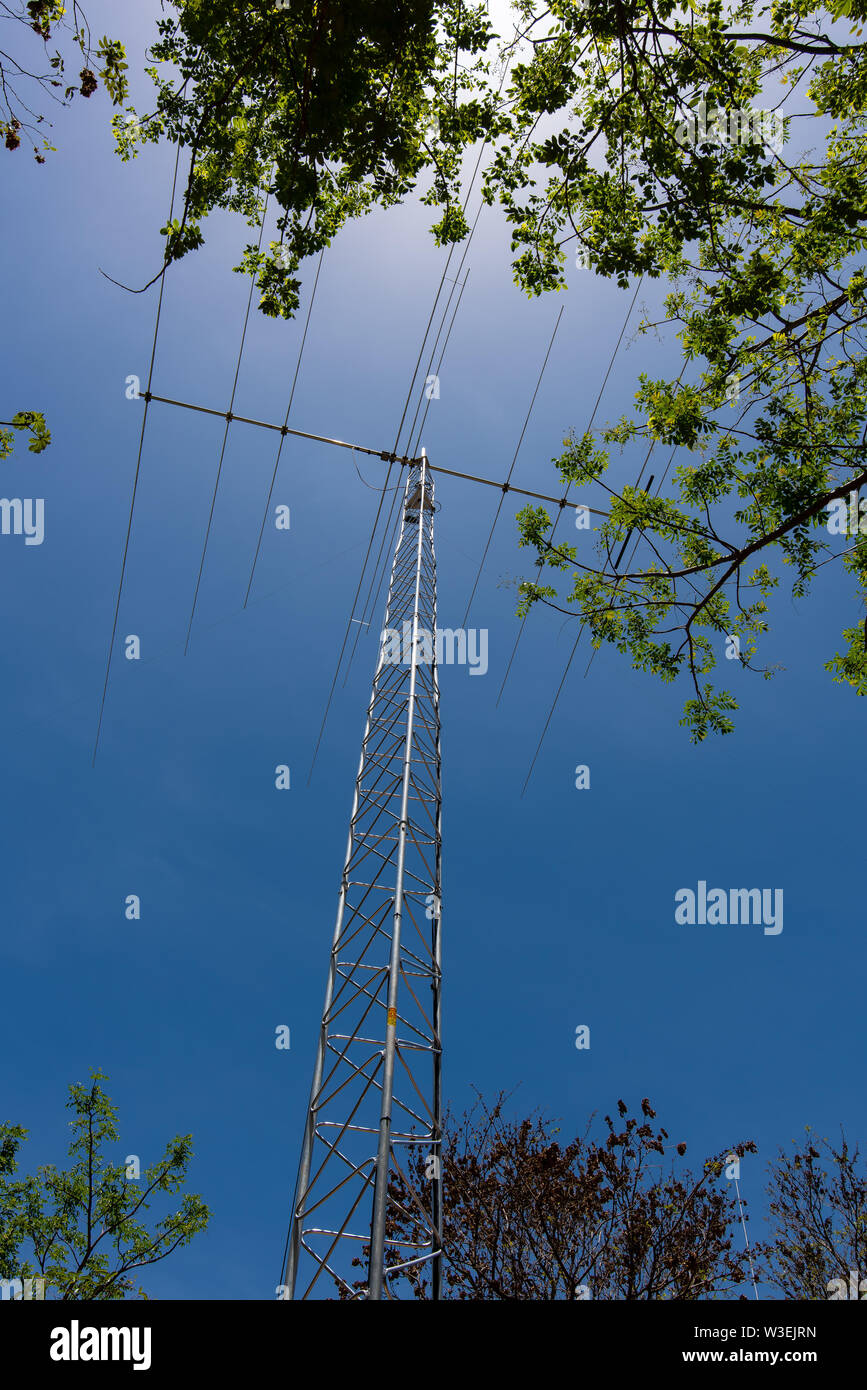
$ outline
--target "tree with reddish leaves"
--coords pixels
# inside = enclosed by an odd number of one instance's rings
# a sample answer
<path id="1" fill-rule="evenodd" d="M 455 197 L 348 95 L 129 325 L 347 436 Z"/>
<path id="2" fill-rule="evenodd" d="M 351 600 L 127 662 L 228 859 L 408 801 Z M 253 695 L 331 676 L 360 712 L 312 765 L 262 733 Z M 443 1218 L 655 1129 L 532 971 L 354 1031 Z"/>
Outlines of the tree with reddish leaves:
<path id="1" fill-rule="evenodd" d="M 788 1154 L 782 1149 L 770 1167 L 769 1206 L 772 1239 L 761 1251 L 768 1265 L 767 1281 L 787 1299 L 816 1301 L 867 1298 L 867 1168 L 856 1144 L 853 1148 L 842 1132 L 839 1145 L 818 1138 L 808 1126 L 804 1141 Z"/>
<path id="2" fill-rule="evenodd" d="M 565 1143 L 557 1127 L 538 1113 L 518 1121 L 503 1116 L 507 1096 L 502 1092 L 491 1107 L 481 1099 L 459 1119 L 447 1118 L 442 1157 L 444 1195 L 443 1284 L 445 1298 L 484 1301 L 685 1300 L 740 1297 L 750 1275 L 748 1254 L 740 1237 L 737 1198 L 725 1174 L 731 1157 L 756 1152 L 753 1142 L 742 1143 L 704 1161 L 696 1174 L 681 1164 L 687 1145 L 672 1142 L 666 1129 L 652 1125 L 657 1115 L 646 1098 L 639 1117 L 632 1116 L 619 1100 L 617 1121 L 605 1115 L 603 1136 L 594 1139 L 590 1123 L 584 1133 Z M 395 1241 L 393 1263 L 413 1221 L 411 1191 L 425 1183 L 430 1158 L 419 1150 L 406 1177 L 392 1174 L 386 1238 Z M 428 1266 L 409 1270 L 403 1280 L 404 1296 L 425 1299 L 431 1296 Z M 366 1269 L 367 1250 L 355 1262 Z"/>

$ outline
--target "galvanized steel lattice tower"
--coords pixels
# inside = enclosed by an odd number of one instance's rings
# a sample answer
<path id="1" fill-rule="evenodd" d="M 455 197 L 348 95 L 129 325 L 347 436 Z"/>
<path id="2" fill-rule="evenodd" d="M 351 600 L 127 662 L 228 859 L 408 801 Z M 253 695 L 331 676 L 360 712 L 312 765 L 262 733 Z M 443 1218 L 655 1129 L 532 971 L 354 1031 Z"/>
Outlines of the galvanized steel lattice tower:
<path id="1" fill-rule="evenodd" d="M 441 763 L 438 676 L 436 658 L 436 571 L 434 547 L 434 489 L 425 451 L 409 466 L 386 610 L 387 638 L 381 641 L 354 796 L 319 1042 L 297 1181 L 284 1280 L 289 1298 L 393 1299 L 424 1273 L 435 1299 L 441 1292 Z"/>

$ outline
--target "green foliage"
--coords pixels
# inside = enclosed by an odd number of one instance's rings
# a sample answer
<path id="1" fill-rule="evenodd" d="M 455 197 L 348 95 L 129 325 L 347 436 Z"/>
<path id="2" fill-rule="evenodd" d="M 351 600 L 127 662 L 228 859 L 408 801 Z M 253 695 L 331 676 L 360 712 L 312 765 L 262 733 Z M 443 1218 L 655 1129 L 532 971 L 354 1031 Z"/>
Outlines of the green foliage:
<path id="1" fill-rule="evenodd" d="M 378 206 L 396 205 L 427 174 L 423 200 L 441 212 L 432 230 L 439 243 L 461 240 L 468 232 L 459 197 L 461 153 L 494 123 L 494 96 L 481 90 L 487 66 L 481 57 L 491 34 L 485 6 L 457 0 L 357 0 L 350 6 L 322 0 L 299 0 L 279 9 L 271 0 L 171 0 L 152 49 L 155 110 L 140 116 L 132 107 L 113 121 L 120 157 L 131 159 L 143 144 L 169 139 L 190 152 L 181 218 L 164 229 L 167 263 L 202 244 L 201 221 L 217 207 L 242 213 L 252 226 L 260 223 L 266 192 L 279 209 L 278 242 L 262 253 L 249 244 L 235 270 L 255 276 L 262 312 L 291 318 L 298 306 L 299 264 L 325 247 L 344 223 Z"/>
<path id="2" fill-rule="evenodd" d="M 565 287 L 566 249 L 581 246 L 593 270 L 624 285 L 637 274 L 668 283 L 665 324 L 678 332 L 684 365 L 676 382 L 640 376 L 633 414 L 591 436 L 570 436 L 557 463 L 562 478 L 583 491 L 603 489 L 609 512 L 602 526 L 578 548 L 555 544 L 542 509 L 526 509 L 518 517 L 521 543 L 535 548 L 538 576 L 519 586 L 519 614 L 540 601 L 573 613 L 588 626 L 594 645 L 613 644 L 639 669 L 691 685 L 682 721 L 695 741 L 732 730 L 736 698 L 707 679 L 729 638 L 738 638 L 740 667 L 772 677 L 773 667 L 755 665 L 770 596 L 786 576 L 795 597 L 805 596 L 822 557 L 842 559 L 864 601 L 867 558 L 863 537 L 833 553 L 825 526 L 829 504 L 866 483 L 864 342 L 867 218 L 867 48 L 832 25 L 827 5 L 695 0 L 686 8 L 640 0 L 558 0 L 548 8 L 520 5 L 526 54 L 515 45 L 507 121 L 486 179 L 487 198 L 499 201 L 511 226 L 515 280 L 530 296 Z M 669 465 L 654 469 L 669 485 L 613 491 L 603 480 L 612 447 L 683 451 L 669 483 Z M 861 623 L 844 628 L 845 649 L 825 664 L 835 679 L 867 694 L 867 647 Z M 542 580 L 545 567 L 572 573 L 571 585 L 560 595 Z M 789 90 L 796 115 L 776 124 L 768 113 Z M 836 4 L 832 14 L 863 18 L 861 3 Z"/>
<path id="3" fill-rule="evenodd" d="M 19 1126 L 0 1124 L 0 1278 L 45 1278 L 48 1296 L 61 1300 L 147 1298 L 142 1288 L 136 1288 L 133 1272 L 162 1260 L 180 1246 L 186 1245 L 208 1225 L 210 1211 L 196 1194 L 184 1194 L 177 1209 L 161 1217 L 150 1229 L 144 1218 L 155 1196 L 177 1193 L 185 1183 L 192 1154 L 192 1136 L 175 1136 L 157 1162 L 143 1170 L 139 1180 L 127 1179 L 125 1163 L 111 1163 L 104 1149 L 118 1140 L 117 1108 L 99 1085 L 106 1078 L 99 1070 L 91 1072 L 91 1084 L 69 1086 L 72 1136 L 68 1151 L 72 1164 L 64 1171 L 45 1164 L 32 1177 L 16 1178 L 18 1151 L 28 1132 Z"/>
<path id="4" fill-rule="evenodd" d="M 31 435 L 28 445 L 28 450 L 33 453 L 41 453 L 51 443 L 51 434 L 47 428 L 44 416 L 38 411 L 17 411 L 10 422 L 0 422 L 0 461 L 7 459 L 13 451 L 14 443 L 13 430 L 29 430 Z"/>

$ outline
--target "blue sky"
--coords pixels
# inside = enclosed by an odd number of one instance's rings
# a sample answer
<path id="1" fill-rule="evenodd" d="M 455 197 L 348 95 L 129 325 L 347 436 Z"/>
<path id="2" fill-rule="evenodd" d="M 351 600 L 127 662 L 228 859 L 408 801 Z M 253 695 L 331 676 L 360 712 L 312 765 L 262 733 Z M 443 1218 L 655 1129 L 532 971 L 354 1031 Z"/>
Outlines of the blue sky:
<path id="1" fill-rule="evenodd" d="M 292 507 L 290 532 L 267 529 L 250 602 L 241 609 L 275 453 L 274 435 L 233 425 L 189 653 L 183 650 L 223 423 L 156 404 L 150 412 L 117 643 L 96 768 L 90 767 L 143 406 L 125 399 L 125 377 L 146 377 L 157 292 L 133 296 L 99 274 L 140 285 L 159 267 L 172 168 L 167 149 L 123 166 L 113 153 L 103 94 L 59 114 L 57 150 L 44 166 L 4 152 L 4 413 L 41 408 L 54 442 L 40 457 L 19 449 L 3 467 L 4 496 L 45 498 L 45 543 L 0 537 L 4 677 L 0 777 L 5 790 L 2 1117 L 31 1129 L 26 1163 L 61 1162 L 66 1154 L 66 1087 L 101 1066 L 121 1111 L 120 1157 L 136 1152 L 148 1163 L 177 1131 L 194 1133 L 192 1185 L 214 1209 L 209 1231 L 144 1278 L 150 1296 L 166 1298 L 272 1298 L 277 1282 L 317 1034 L 348 817 L 383 604 L 340 683 L 311 785 L 305 780 L 376 507 L 357 472 L 352 454 L 290 439 L 280 466 L 274 500 Z M 783 667 L 770 684 L 723 662 L 725 676 L 743 701 L 733 736 L 693 747 L 678 723 L 684 696 L 581 644 L 527 792 L 522 785 L 573 639 L 574 624 L 556 613 L 533 612 L 506 689 L 495 701 L 516 633 L 514 586 L 529 564 L 505 506 L 467 625 L 489 629 L 489 671 L 442 670 L 446 1100 L 455 1108 L 517 1085 L 516 1112 L 539 1107 L 582 1130 L 589 1114 L 646 1096 L 697 1167 L 705 1154 L 755 1139 L 760 1154 L 744 1161 L 741 1188 L 753 1211 L 763 1207 L 764 1163 L 809 1125 L 857 1138 L 863 1124 L 862 704 L 821 669 L 858 610 L 847 583 L 832 564 L 821 570 L 810 601 L 776 600 L 762 658 Z M 631 294 L 573 267 L 567 292 L 530 303 L 511 282 L 507 235 L 496 210 L 484 210 L 465 265 L 471 271 L 423 438 L 433 464 L 504 479 L 561 303 L 566 308 L 513 481 L 557 494 L 553 459 L 570 427 L 584 428 Z M 374 214 L 343 232 L 325 257 L 294 407 L 297 428 L 391 449 L 445 255 L 433 246 L 428 208 Z M 228 218 L 210 218 L 206 249 L 171 270 L 156 361 L 157 393 L 227 409 L 248 286 L 231 272 L 249 230 Z M 460 480 L 438 479 L 439 612 L 441 626 L 460 625 L 498 493 Z M 282 421 L 303 325 L 251 318 L 235 409 L 239 414 Z M 674 892 L 704 879 L 709 885 L 782 887 L 785 929 L 678 927 Z M 639 370 L 677 375 L 672 344 L 627 334 L 597 420 L 628 410 Z M 105 3 L 88 6 L 94 29 L 118 34 L 140 64 L 151 1 L 120 21 Z M 644 452 L 629 448 L 613 468 L 618 481 L 632 481 Z M 139 662 L 123 660 L 122 638 L 134 632 L 143 646 Z M 381 482 L 384 465 L 356 457 L 362 480 Z M 274 766 L 291 766 L 292 790 L 274 790 Z M 132 923 L 123 914 L 127 894 L 139 894 L 143 915 Z M 574 788 L 576 764 L 591 767 L 591 789 Z M 278 1024 L 291 1027 L 291 1050 L 273 1047 Z M 589 1052 L 573 1046 L 577 1024 L 589 1024 Z"/>

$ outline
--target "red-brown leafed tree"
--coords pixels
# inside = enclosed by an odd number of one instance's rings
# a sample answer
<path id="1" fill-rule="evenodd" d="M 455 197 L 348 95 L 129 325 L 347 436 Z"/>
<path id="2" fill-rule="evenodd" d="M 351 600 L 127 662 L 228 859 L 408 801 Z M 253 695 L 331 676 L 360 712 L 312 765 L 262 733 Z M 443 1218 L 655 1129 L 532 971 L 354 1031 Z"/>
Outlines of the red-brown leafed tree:
<path id="1" fill-rule="evenodd" d="M 564 1143 L 556 1126 L 538 1114 L 519 1121 L 504 1118 L 505 1093 L 489 1107 L 482 1099 L 459 1119 L 447 1118 L 441 1161 L 445 1195 L 443 1293 L 449 1299 L 490 1301 L 675 1300 L 739 1297 L 750 1276 L 748 1256 L 740 1236 L 737 1198 L 725 1175 L 728 1157 L 756 1151 L 753 1142 L 743 1143 L 704 1161 L 696 1174 L 681 1163 L 687 1145 L 672 1142 L 667 1131 L 652 1124 L 656 1114 L 647 1099 L 642 1100 L 640 1117 L 630 1117 L 624 1101 L 618 1101 L 618 1118 L 604 1117 L 605 1135 L 593 1139 L 590 1124 L 584 1134 Z M 411 1188 L 424 1185 L 427 1155 L 418 1151 L 404 1178 L 392 1175 L 387 1235 L 406 1238 L 413 1223 Z M 404 1278 L 402 1297 L 430 1298 L 430 1273 L 418 1267 Z M 366 1269 L 367 1250 L 355 1262 Z"/>

